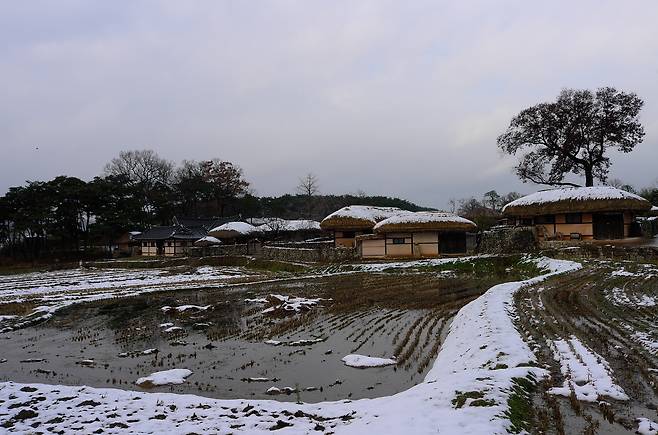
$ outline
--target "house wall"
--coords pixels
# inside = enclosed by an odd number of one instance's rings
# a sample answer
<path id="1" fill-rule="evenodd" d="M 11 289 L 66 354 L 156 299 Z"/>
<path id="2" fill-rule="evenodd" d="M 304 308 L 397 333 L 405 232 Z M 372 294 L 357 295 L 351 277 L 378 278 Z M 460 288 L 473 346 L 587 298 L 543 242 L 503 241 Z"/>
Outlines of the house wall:
<path id="1" fill-rule="evenodd" d="M 144 256 L 156 256 L 157 254 L 157 249 L 156 242 L 154 241 L 142 241 L 141 255 Z"/>
<path id="2" fill-rule="evenodd" d="M 187 255 L 189 249 L 192 245 L 191 241 L 174 239 L 172 240 L 166 240 L 164 243 L 164 256 L 172 256 Z"/>
<path id="3" fill-rule="evenodd" d="M 352 248 L 356 246 L 355 239 L 356 236 L 368 233 L 361 231 L 348 232 L 342 231 L 334 231 L 334 237 L 335 247 L 350 247 Z"/>
<path id="4" fill-rule="evenodd" d="M 386 257 L 413 257 L 412 234 L 408 233 L 385 233 L 386 251 Z M 398 244 L 394 242 L 397 240 L 404 241 L 403 243 Z"/>
<path id="5" fill-rule="evenodd" d="M 413 233 L 413 243 L 414 257 L 435 257 L 439 255 L 439 232 L 422 232 L 420 233 Z"/>
<path id="6" fill-rule="evenodd" d="M 193 245 L 192 241 L 186 241 L 174 239 L 163 241 L 163 251 L 164 256 L 174 256 L 187 255 L 189 250 Z M 158 256 L 157 241 L 142 241 L 141 254 L 143 256 Z"/>
<path id="7" fill-rule="evenodd" d="M 559 214 L 553 215 L 556 223 L 536 223 L 537 217 L 525 217 L 525 219 L 533 219 L 535 229 L 537 230 L 537 236 L 540 241 L 547 240 L 571 240 L 571 234 L 580 234 L 580 240 L 593 240 L 594 236 L 593 213 L 582 213 L 582 222 L 579 224 L 570 224 L 566 223 L 566 214 Z M 629 237 L 630 230 L 633 220 L 633 213 L 629 212 L 623 212 L 624 224 L 624 238 Z M 516 221 L 519 226 L 524 217 L 519 217 Z"/>
<path id="8" fill-rule="evenodd" d="M 385 243 L 387 242 L 383 239 L 366 239 L 361 242 L 361 254 L 362 258 L 382 258 L 386 256 L 386 248 Z"/>

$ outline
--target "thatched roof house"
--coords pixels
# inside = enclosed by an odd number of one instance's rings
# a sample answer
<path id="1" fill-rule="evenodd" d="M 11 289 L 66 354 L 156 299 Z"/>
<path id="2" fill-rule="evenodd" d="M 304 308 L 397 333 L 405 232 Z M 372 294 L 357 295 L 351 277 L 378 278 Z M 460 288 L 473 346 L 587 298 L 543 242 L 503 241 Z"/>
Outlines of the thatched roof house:
<path id="1" fill-rule="evenodd" d="M 372 233 L 373 227 L 379 222 L 385 219 L 405 211 L 395 207 L 384 207 L 357 205 L 352 205 L 340 209 L 332 213 L 322 220 L 320 225 L 323 230 L 333 232 L 336 246 L 351 247 L 355 246 L 355 237 L 359 235 Z"/>
<path id="2" fill-rule="evenodd" d="M 211 236 L 205 236 L 194 242 L 194 245 L 204 247 L 217 245 L 221 244 L 221 241 L 215 237 Z"/>
<path id="3" fill-rule="evenodd" d="M 437 231 L 474 231 L 478 228 L 474 222 L 451 213 L 437 212 L 409 212 L 396 215 L 386 219 L 376 224 L 373 229 L 375 233 L 408 232 Z"/>
<path id="4" fill-rule="evenodd" d="M 443 255 L 458 255 L 467 253 L 467 233 L 476 231 L 477 225 L 469 220 L 451 213 L 439 212 L 401 212 L 377 223 L 374 227 L 374 235 L 357 236 L 358 247 L 363 258 L 393 258 L 410 257 L 414 258 L 435 257 Z"/>
<path id="5" fill-rule="evenodd" d="M 559 240 L 570 239 L 618 239 L 634 236 L 633 223 L 636 213 L 646 212 L 651 209 L 651 204 L 645 199 L 637 195 L 610 186 L 598 186 L 594 187 L 576 187 L 555 189 L 537 192 L 512 201 L 503 208 L 503 215 L 514 218 L 517 225 L 535 226 L 540 239 L 555 239 Z"/>
<path id="6" fill-rule="evenodd" d="M 240 222 L 237 221 L 233 222 L 229 222 L 209 230 L 208 235 L 223 240 L 229 240 L 233 241 L 237 239 L 242 239 L 253 236 L 260 232 L 258 228 L 245 222 Z"/>

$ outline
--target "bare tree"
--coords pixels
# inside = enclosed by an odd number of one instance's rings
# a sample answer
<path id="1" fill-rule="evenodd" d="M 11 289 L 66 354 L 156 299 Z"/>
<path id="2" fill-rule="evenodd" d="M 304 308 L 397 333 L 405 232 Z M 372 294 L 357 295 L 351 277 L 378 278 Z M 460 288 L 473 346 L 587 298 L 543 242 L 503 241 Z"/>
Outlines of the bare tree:
<path id="1" fill-rule="evenodd" d="M 304 177 L 300 178 L 298 183 L 297 190 L 298 194 L 308 196 L 312 196 L 319 192 L 319 183 L 318 179 L 314 174 L 309 172 Z"/>
<path id="2" fill-rule="evenodd" d="M 611 162 L 607 153 L 610 148 L 623 153 L 631 152 L 637 144 L 641 143 L 645 133 L 638 116 L 644 102 L 636 94 L 623 92 L 606 86 L 595 91 L 566 89 L 562 91 L 555 102 L 542 103 L 523 110 L 513 118 L 508 128 L 497 140 L 499 149 L 509 154 L 521 154 L 516 172 L 523 182 L 530 181 L 538 184 L 578 186 L 564 179 L 567 174 L 584 175 L 586 186 L 593 186 L 595 178 L 605 183 Z"/>
<path id="3" fill-rule="evenodd" d="M 450 211 L 451 213 L 455 213 L 457 208 L 458 201 L 454 198 L 450 198 L 448 202 L 448 203 L 450 207 Z"/>
<path id="4" fill-rule="evenodd" d="M 172 180 L 174 168 L 174 164 L 171 162 L 158 156 L 153 150 L 135 150 L 131 151 L 123 151 L 109 163 L 105 167 L 105 175 L 122 176 L 134 184 L 139 184 L 146 188 L 150 188 L 156 184 L 169 185 Z"/>

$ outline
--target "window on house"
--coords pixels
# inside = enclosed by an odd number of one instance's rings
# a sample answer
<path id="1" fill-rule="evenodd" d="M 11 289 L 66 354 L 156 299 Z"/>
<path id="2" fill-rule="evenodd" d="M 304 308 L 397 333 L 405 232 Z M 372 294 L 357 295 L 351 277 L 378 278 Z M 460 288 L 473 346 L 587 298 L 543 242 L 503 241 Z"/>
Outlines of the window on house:
<path id="1" fill-rule="evenodd" d="M 142 242 L 142 247 L 147 247 L 148 246 L 148 242 Z"/>
<path id="2" fill-rule="evenodd" d="M 345 231 L 343 232 L 342 233 L 342 238 L 354 238 L 356 234 L 355 233 L 354 231 Z"/>
<path id="3" fill-rule="evenodd" d="M 154 242 L 150 242 L 150 246 L 153 247 L 157 246 L 155 245 L 157 244 L 153 241 Z"/>
<path id="4" fill-rule="evenodd" d="M 533 225 L 533 221 L 532 218 L 524 218 L 520 219 L 520 225 L 523 226 L 531 226 Z"/>
<path id="5" fill-rule="evenodd" d="M 180 244 L 181 247 L 186 247 L 187 245 L 187 241 L 181 241 Z"/>
<path id="6" fill-rule="evenodd" d="M 581 224 L 582 222 L 582 214 L 580 213 L 570 213 L 565 215 L 565 222 L 568 224 Z"/>
<path id="7" fill-rule="evenodd" d="M 405 244 L 405 239 L 403 238 L 393 238 L 392 241 L 393 244 Z"/>
<path id="8" fill-rule="evenodd" d="M 542 216 L 537 216 L 535 219 L 535 223 L 538 224 L 554 224 L 555 222 L 555 216 L 553 215 L 544 215 Z"/>
<path id="9" fill-rule="evenodd" d="M 171 241 L 168 241 L 167 243 L 167 247 L 171 247 L 172 246 Z"/>

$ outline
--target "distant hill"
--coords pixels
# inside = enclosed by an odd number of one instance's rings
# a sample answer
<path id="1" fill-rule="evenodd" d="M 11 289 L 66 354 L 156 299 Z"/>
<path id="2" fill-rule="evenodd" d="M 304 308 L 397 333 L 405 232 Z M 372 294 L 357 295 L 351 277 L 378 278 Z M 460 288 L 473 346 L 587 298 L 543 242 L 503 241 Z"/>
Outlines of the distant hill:
<path id="1" fill-rule="evenodd" d="M 417 205 L 404 199 L 380 196 L 332 195 L 315 195 L 310 197 L 303 195 L 291 195 L 287 194 L 279 197 L 257 197 L 249 196 L 237 200 L 235 206 L 236 211 L 240 211 L 245 216 L 253 217 L 270 216 L 292 219 L 304 218 L 308 219 L 321 220 L 329 214 L 343 207 L 350 205 L 365 205 L 395 207 L 411 211 L 428 211 L 434 209 Z"/>

